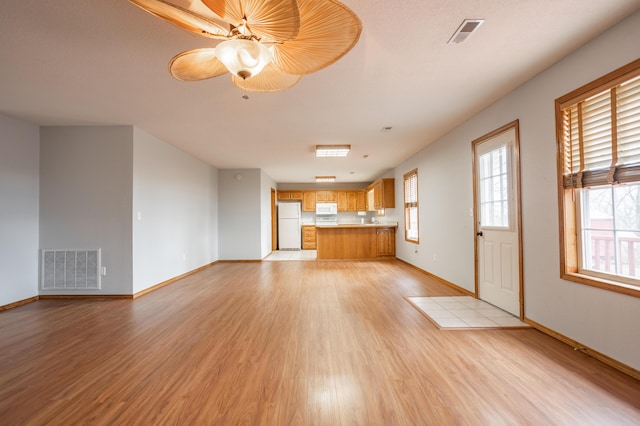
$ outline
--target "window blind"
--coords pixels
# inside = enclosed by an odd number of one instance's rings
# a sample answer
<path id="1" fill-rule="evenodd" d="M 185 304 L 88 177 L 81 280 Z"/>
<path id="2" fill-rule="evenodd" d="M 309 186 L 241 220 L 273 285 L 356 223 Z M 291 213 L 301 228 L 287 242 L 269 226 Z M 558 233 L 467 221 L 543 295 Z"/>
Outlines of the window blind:
<path id="1" fill-rule="evenodd" d="M 585 99 L 580 100 L 561 109 L 563 162 L 563 187 L 568 188 L 577 188 L 619 183 L 640 182 L 640 75 L 640 70 L 636 70 L 633 76 Z"/>
<path id="2" fill-rule="evenodd" d="M 405 224 L 405 240 L 417 243 L 419 241 L 418 222 L 418 190 L 417 186 L 418 182 L 417 168 L 404 175 L 404 190 Z"/>
<path id="3" fill-rule="evenodd" d="M 417 179 L 417 170 L 414 170 L 404 175 L 404 199 L 405 207 L 417 207 L 418 202 Z"/>

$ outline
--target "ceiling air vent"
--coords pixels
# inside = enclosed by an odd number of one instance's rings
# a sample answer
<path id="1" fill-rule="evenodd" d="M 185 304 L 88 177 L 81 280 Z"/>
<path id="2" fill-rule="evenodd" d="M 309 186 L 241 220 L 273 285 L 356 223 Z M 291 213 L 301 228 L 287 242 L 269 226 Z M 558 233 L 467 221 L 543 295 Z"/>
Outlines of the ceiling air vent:
<path id="1" fill-rule="evenodd" d="M 484 19 L 465 19 L 449 40 L 448 44 L 454 43 L 457 44 L 464 42 L 473 32 L 475 32 L 484 21 Z"/>

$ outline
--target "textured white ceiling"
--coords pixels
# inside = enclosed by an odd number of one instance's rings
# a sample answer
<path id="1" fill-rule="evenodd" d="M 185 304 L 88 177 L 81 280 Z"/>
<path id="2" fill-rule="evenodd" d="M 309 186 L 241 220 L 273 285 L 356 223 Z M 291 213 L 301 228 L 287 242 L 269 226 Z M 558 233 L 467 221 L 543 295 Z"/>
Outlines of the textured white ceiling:
<path id="1" fill-rule="evenodd" d="M 184 31 L 145 12 L 125 0 L 24 0 L 3 2 L 0 12 L 0 113 L 42 125 L 135 125 L 218 168 L 261 168 L 278 183 L 311 183 L 315 175 L 336 175 L 339 182 L 370 182 L 623 18 L 640 9 L 640 0 L 343 0 L 362 20 L 363 33 L 356 47 L 339 62 L 312 75 L 305 76 L 297 86 L 285 92 L 251 95 L 247 101 L 232 84 L 228 75 L 201 82 L 189 83 L 175 81 L 166 70 L 169 59 L 183 50 L 213 45 L 211 40 Z M 450 45 L 446 43 L 465 17 L 487 20 L 464 44 Z M 352 153 L 345 159 L 316 159 L 313 154 L 314 144 L 352 144 Z M 382 126 L 393 126 L 392 132 L 381 133 Z M 191 0 L 175 0 L 188 7 Z"/>

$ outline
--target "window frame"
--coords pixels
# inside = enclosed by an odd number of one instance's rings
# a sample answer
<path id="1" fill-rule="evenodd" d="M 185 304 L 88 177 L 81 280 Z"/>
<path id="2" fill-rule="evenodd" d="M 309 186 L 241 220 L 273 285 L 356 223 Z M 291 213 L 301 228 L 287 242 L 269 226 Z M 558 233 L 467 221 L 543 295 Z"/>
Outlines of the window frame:
<path id="1" fill-rule="evenodd" d="M 404 240 L 411 243 L 419 244 L 419 203 L 418 180 L 418 169 L 416 168 L 403 175 L 403 193 L 404 215 Z M 416 211 L 416 227 L 415 231 L 416 235 L 415 239 L 409 237 L 409 231 L 413 229 L 410 227 L 411 223 L 409 219 L 410 211 L 414 207 Z M 407 199 L 407 182 L 411 179 L 415 179 L 415 202 Z"/>
<path id="2" fill-rule="evenodd" d="M 565 147 L 563 111 L 569 107 L 607 90 L 640 76 L 640 58 L 593 81 L 555 100 L 556 135 L 557 151 L 558 198 L 560 234 L 560 278 L 566 280 L 599 288 L 640 298 L 640 286 L 627 282 L 623 276 L 594 274 L 581 271 L 582 255 L 579 238 L 581 230 L 579 196 L 575 193 L 581 189 L 577 187 L 568 188 L 565 184 Z M 611 120 L 617 120 L 614 114 Z M 613 140 L 609 146 L 615 146 Z"/>

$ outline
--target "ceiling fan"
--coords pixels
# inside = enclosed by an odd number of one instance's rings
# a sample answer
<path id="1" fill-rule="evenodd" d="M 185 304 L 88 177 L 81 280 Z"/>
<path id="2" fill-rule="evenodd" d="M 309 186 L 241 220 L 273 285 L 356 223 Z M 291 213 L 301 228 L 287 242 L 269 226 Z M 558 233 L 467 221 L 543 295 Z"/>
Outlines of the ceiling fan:
<path id="1" fill-rule="evenodd" d="M 187 30 L 209 38 L 223 40 L 215 47 L 194 49 L 180 53 L 170 60 L 169 69 L 173 77 L 182 81 L 199 81 L 231 72 L 233 84 L 246 91 L 259 92 L 274 92 L 288 89 L 297 83 L 303 75 L 313 73 L 334 63 L 350 51 L 359 39 L 362 27 L 359 18 L 348 8 L 337 0 L 201 0 L 204 5 L 219 18 L 211 17 L 163 0 L 129 0 L 134 4 L 152 14 Z"/>

